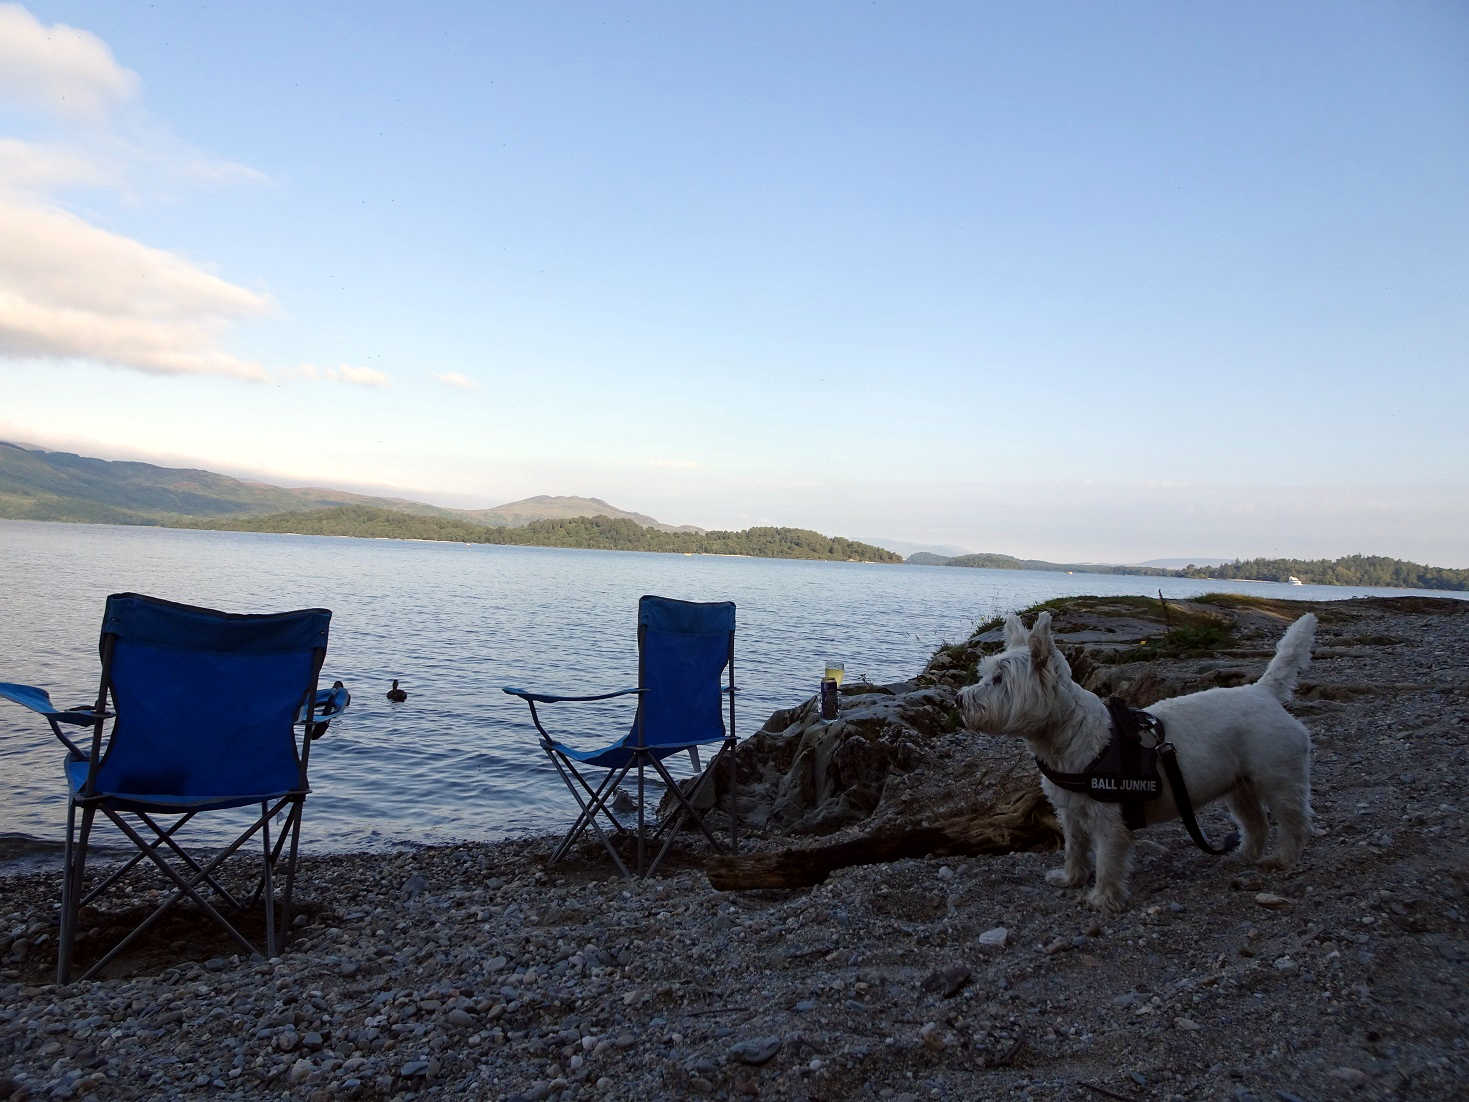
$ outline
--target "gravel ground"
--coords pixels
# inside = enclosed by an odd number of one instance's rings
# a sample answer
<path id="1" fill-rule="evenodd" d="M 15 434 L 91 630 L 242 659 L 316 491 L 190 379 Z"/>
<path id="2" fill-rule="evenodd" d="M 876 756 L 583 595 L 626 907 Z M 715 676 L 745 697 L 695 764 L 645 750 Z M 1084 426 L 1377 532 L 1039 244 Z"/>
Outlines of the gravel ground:
<path id="1" fill-rule="evenodd" d="M 841 870 L 807 891 L 719 893 L 710 888 L 691 840 L 676 867 L 648 882 L 624 883 L 591 851 L 547 870 L 545 838 L 303 861 L 295 942 L 275 961 L 238 957 L 190 914 L 169 921 L 108 979 L 54 987 L 56 873 L 0 879 L 0 1099 L 267 1098 L 805 1098 L 1282 1099 L 1463 1097 L 1469 1073 L 1469 949 L 1463 816 L 1469 761 L 1469 602 L 1347 601 L 1322 617 L 1316 658 L 1293 709 L 1313 731 L 1317 829 L 1300 867 L 1285 877 L 1198 852 L 1175 823 L 1139 834 L 1129 910 L 1105 920 L 1042 879 L 1057 854 L 911 860 Z M 1234 663 L 1257 676 L 1269 652 L 1265 642 Z M 935 798 L 963 779 L 928 770 Z M 1197 659 L 1193 676 L 1219 679 L 1220 659 Z M 752 844 L 768 849 L 791 840 L 766 835 Z M 94 927 L 120 916 L 83 916 Z"/>

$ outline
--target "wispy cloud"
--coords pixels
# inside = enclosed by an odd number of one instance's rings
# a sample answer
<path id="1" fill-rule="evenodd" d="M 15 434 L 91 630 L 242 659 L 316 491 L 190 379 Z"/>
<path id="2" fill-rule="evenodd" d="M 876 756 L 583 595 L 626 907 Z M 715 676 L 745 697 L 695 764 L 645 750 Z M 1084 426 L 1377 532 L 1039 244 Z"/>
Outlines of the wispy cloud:
<path id="1" fill-rule="evenodd" d="M 21 195 L 43 195 L 68 188 L 103 186 L 113 181 L 112 174 L 89 155 L 64 146 L 29 142 L 8 138 L 0 138 L 0 191 Z"/>
<path id="2" fill-rule="evenodd" d="M 192 259 L 107 230 L 67 209 L 63 196 L 77 190 L 101 192 L 132 205 L 167 198 L 170 188 L 269 183 L 268 176 L 254 168 L 195 150 L 172 136 L 135 103 L 142 93 L 139 75 L 120 65 L 105 42 L 90 32 L 61 24 L 45 25 L 19 4 L 0 3 L 0 100 L 29 111 L 51 132 L 45 141 L 0 136 L 0 357 L 92 362 L 157 375 L 213 375 L 252 381 L 308 374 L 290 368 L 281 373 L 226 351 L 222 345 L 232 325 L 272 315 L 276 306 L 267 294 L 228 282 Z M 386 387 L 389 378 L 381 371 L 344 365 L 319 372 L 314 377 L 357 385 Z"/>
<path id="3" fill-rule="evenodd" d="M 270 298 L 215 277 L 183 258 L 96 227 L 63 210 L 0 196 L 0 354 L 41 359 L 89 359 L 156 374 L 214 374 L 246 379 L 266 379 L 266 369 L 215 348 L 221 330 L 234 320 L 267 314 L 273 307 Z"/>
<path id="4" fill-rule="evenodd" d="M 434 373 L 433 378 L 444 385 L 465 390 L 477 389 L 478 384 L 473 380 L 459 372 Z"/>
<path id="5" fill-rule="evenodd" d="M 298 370 L 305 378 L 335 383 L 369 387 L 386 387 L 391 385 L 391 377 L 380 370 L 346 364 L 323 368 L 307 363 Z"/>
<path id="6" fill-rule="evenodd" d="M 135 97 L 141 84 L 137 74 L 119 65 L 106 43 L 92 33 L 59 23 L 47 27 L 19 4 L 0 4 L 0 97 L 35 106 L 64 117 L 98 122 L 116 106 Z"/>

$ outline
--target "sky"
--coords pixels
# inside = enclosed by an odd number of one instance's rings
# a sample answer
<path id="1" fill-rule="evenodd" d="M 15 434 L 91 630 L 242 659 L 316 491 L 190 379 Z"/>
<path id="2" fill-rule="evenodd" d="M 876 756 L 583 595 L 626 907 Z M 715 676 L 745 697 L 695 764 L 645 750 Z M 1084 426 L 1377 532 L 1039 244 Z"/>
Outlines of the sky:
<path id="1" fill-rule="evenodd" d="M 1384 555 L 1469 568 L 1469 9 L 1456 0 L 1151 3 L 818 2 L 182 3 L 0 3 L 0 440 L 479 508 L 544 493 L 595 496 L 668 523 L 732 529 L 775 523 L 864 538 L 1066 561 Z"/>

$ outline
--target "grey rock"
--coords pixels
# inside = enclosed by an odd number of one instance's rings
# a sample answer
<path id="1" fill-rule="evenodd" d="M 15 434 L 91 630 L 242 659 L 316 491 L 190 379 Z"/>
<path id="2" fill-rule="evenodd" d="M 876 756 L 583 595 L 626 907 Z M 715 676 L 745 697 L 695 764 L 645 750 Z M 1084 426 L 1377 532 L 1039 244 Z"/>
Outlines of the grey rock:
<path id="1" fill-rule="evenodd" d="M 727 1055 L 730 1060 L 747 1065 L 760 1066 L 770 1061 L 780 1050 L 782 1043 L 781 1038 L 774 1036 L 764 1036 L 739 1041 L 730 1047 Z"/>

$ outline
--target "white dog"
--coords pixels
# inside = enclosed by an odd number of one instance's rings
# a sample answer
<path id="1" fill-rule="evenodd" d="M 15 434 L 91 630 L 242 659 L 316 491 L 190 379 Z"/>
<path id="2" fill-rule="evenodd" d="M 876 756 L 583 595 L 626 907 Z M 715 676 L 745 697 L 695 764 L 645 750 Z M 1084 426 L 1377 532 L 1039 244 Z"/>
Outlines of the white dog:
<path id="1" fill-rule="evenodd" d="M 1212 689 L 1151 704 L 1146 710 L 1163 722 L 1166 739 L 1174 745 L 1190 801 L 1197 808 L 1224 795 L 1243 835 L 1242 857 L 1260 862 L 1268 834 L 1267 809 L 1281 831 L 1272 867 L 1289 868 L 1299 856 L 1310 827 L 1309 771 L 1310 739 L 1308 730 L 1282 707 L 1309 661 L 1317 617 L 1308 613 L 1288 628 L 1262 677 L 1252 685 Z M 1085 771 L 1108 744 L 1111 734 L 1108 710 L 1100 698 L 1075 683 L 1068 664 L 1052 640 L 1050 614 L 1042 612 L 1029 632 L 1013 614 L 1005 623 L 1005 650 L 982 661 L 976 682 L 958 694 L 966 726 L 977 732 L 1023 736 L 1036 757 L 1056 772 Z M 1131 833 L 1124 824 L 1121 807 L 1061 788 L 1042 777 L 1042 788 L 1057 812 L 1065 837 L 1064 867 L 1048 870 L 1047 881 L 1076 888 L 1084 885 L 1093 862 L 1097 881 L 1086 901 L 1105 912 L 1119 912 L 1125 901 Z M 1177 818 L 1178 811 L 1170 784 L 1165 779 L 1161 795 L 1144 803 L 1147 824 Z"/>

